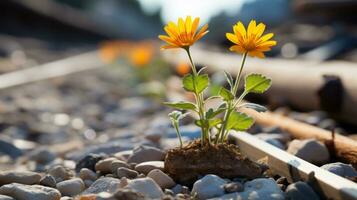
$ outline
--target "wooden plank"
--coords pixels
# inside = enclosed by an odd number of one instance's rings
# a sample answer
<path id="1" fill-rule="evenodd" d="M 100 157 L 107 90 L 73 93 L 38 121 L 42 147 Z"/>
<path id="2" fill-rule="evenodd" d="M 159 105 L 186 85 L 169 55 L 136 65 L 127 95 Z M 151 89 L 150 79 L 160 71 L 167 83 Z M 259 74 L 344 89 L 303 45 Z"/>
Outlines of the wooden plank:
<path id="1" fill-rule="evenodd" d="M 291 182 L 302 180 L 304 181 L 311 180 L 312 174 L 314 178 L 314 182 L 312 182 L 314 189 L 320 191 L 323 195 L 329 199 L 344 200 L 357 199 L 357 184 L 349 180 L 329 172 L 305 161 L 290 154 L 247 133 L 242 132 L 230 133 L 230 138 L 234 140 L 244 155 L 255 161 L 262 158 L 267 157 L 269 166 L 275 173 L 285 177 Z"/>
<path id="2" fill-rule="evenodd" d="M 66 75 L 87 70 L 93 69 L 104 66 L 104 64 L 100 58 L 97 51 L 92 51 L 86 53 L 48 63 L 38 66 L 26 69 L 16 71 L 0 75 L 0 90 L 33 82 L 52 78 Z"/>

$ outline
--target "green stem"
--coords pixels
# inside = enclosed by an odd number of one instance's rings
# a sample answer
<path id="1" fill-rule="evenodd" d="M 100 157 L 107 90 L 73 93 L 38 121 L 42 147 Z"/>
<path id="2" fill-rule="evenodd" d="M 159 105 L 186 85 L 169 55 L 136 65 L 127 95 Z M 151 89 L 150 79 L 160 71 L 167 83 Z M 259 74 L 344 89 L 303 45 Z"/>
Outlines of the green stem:
<path id="1" fill-rule="evenodd" d="M 182 148 L 183 144 L 181 134 L 180 134 L 178 121 L 172 121 L 172 123 L 176 131 L 177 136 L 179 139 L 180 144 L 180 148 Z"/>
<path id="2" fill-rule="evenodd" d="M 216 137 L 216 142 L 217 144 L 220 137 L 220 142 L 224 142 L 225 134 L 227 132 L 226 129 L 227 122 L 230 116 L 232 111 L 235 109 L 236 103 L 237 102 L 232 102 L 232 100 L 228 102 L 228 107 L 225 113 L 222 126 L 217 135 L 219 136 L 217 139 Z M 231 87 L 231 91 L 235 98 L 239 85 L 241 78 L 241 76 L 246 59 L 247 55 L 247 51 L 245 54 L 244 52 L 242 59 L 239 72 L 236 77 L 235 83 L 233 87 L 232 89 Z M 242 94 L 241 97 L 244 96 L 242 97 L 246 96 Z M 240 101 L 242 100 L 237 99 Z"/>
<path id="3" fill-rule="evenodd" d="M 206 121 L 204 104 L 204 100 L 202 92 L 201 94 L 195 92 L 195 96 L 196 102 L 198 106 L 199 110 L 199 116 L 202 121 L 203 122 L 205 122 Z M 202 132 L 201 137 L 201 141 L 202 147 L 205 143 L 206 138 L 209 142 L 210 141 L 207 128 L 205 124 L 203 123 L 202 124 L 201 130 Z M 183 49 L 185 49 L 188 55 L 190 61 L 193 74 L 194 78 L 195 77 L 199 74 L 197 74 L 197 70 L 194 63 L 192 58 L 191 55 L 189 47 L 187 47 Z M 194 87 L 196 85 L 195 83 L 195 79 L 193 79 L 194 83 Z"/>

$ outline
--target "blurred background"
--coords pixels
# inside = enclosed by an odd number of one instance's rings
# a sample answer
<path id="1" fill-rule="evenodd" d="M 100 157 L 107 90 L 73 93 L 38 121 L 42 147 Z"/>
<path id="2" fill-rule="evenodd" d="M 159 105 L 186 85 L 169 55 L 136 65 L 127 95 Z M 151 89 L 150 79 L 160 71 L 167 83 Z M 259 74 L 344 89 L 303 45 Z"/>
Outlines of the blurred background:
<path id="1" fill-rule="evenodd" d="M 267 32 L 273 32 L 278 45 L 265 55 L 269 58 L 262 60 L 249 58 L 246 68 L 247 72 L 254 71 L 273 77 L 273 86 L 264 97 L 248 96 L 248 100 L 264 104 L 275 112 L 324 129 L 348 135 L 357 140 L 357 83 L 355 78 L 357 66 L 357 0 L 351 0 L 193 0 L 17 0 L 0 0 L 0 74 L 5 75 L 11 72 L 28 69 L 54 61 L 60 61 L 58 67 L 72 69 L 72 61 L 65 59 L 76 56 L 76 66 L 90 65 L 97 62 L 97 53 L 106 71 L 86 72 L 35 84 L 25 84 L 11 90 L 1 90 L 0 106 L 0 150 L 15 158 L 22 154 L 24 150 L 33 149 L 39 144 L 46 145 L 71 141 L 74 136 L 80 139 L 69 148 L 67 143 L 64 152 L 68 152 L 83 144 L 82 139 L 89 143 L 106 143 L 121 128 L 132 128 L 141 132 L 146 129 L 142 118 L 144 114 L 151 114 L 145 120 L 150 122 L 156 128 L 165 123 L 170 125 L 167 118 L 168 111 L 161 105 L 162 101 L 173 98 L 172 91 L 183 94 L 179 77 L 191 71 L 186 55 L 181 55 L 174 50 L 167 54 L 158 49 L 163 43 L 156 38 L 160 34 L 164 34 L 163 27 L 167 22 L 188 15 L 201 18 L 201 24 L 208 23 L 210 32 L 193 49 L 193 56 L 199 67 L 208 66 L 207 70 L 211 76 L 212 84 L 209 93 L 214 95 L 225 80 L 222 70 L 237 69 L 241 57 L 227 51 L 230 44 L 225 37 L 225 32 L 231 32 L 232 26 L 239 20 L 247 24 L 252 18 L 267 25 Z M 0 86 L 10 80 L 0 75 Z M 30 75 L 22 75 L 20 79 L 30 78 L 38 73 L 34 72 Z M 155 107 L 146 96 L 154 97 Z M 39 74 L 46 70 L 37 68 Z M 13 150 L 3 144 L 12 145 Z"/>

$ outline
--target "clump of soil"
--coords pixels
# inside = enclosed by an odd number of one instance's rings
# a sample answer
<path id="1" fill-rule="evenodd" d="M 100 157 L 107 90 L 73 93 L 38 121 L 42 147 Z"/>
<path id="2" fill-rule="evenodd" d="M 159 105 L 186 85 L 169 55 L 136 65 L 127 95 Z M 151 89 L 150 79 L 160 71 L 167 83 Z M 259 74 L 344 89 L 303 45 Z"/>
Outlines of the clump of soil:
<path id="1" fill-rule="evenodd" d="M 165 171 L 177 182 L 187 185 L 191 185 L 200 176 L 208 174 L 214 174 L 224 178 L 230 178 L 243 177 L 251 179 L 261 176 L 262 171 L 259 165 L 253 162 L 241 154 L 237 146 L 230 144 L 222 144 L 201 146 L 200 140 L 196 140 L 187 145 L 182 148 L 177 148 L 169 150 L 165 159 Z"/>

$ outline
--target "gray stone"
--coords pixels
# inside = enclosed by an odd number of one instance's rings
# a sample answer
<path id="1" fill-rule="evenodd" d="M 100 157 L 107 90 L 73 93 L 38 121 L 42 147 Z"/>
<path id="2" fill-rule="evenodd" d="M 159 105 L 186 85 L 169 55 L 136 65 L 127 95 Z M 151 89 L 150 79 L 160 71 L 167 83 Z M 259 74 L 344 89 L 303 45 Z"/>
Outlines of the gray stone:
<path id="1" fill-rule="evenodd" d="M 83 180 L 79 178 L 73 178 L 75 179 L 66 180 L 61 182 L 56 185 L 57 189 L 60 191 L 63 196 L 70 196 L 72 197 L 82 192 L 85 188 L 85 186 Z"/>
<path id="2" fill-rule="evenodd" d="M 83 180 L 85 187 L 88 188 L 95 182 L 92 180 L 86 179 L 88 180 Z"/>
<path id="3" fill-rule="evenodd" d="M 158 169 L 154 169 L 149 172 L 147 176 L 148 177 L 152 178 L 162 189 L 168 188 L 172 188 L 175 184 L 174 180 L 169 176 L 160 170 Z"/>
<path id="4" fill-rule="evenodd" d="M 247 199 L 249 198 L 257 200 L 283 200 L 284 198 L 284 194 L 273 179 L 262 178 L 258 178 L 251 181 L 246 182 L 244 185 L 244 191 L 238 194 L 240 195 L 242 199 Z"/>
<path id="5" fill-rule="evenodd" d="M 117 159 L 112 157 L 111 158 L 107 158 L 96 163 L 95 168 L 95 170 L 100 172 L 104 174 L 111 173 L 112 173 L 112 163 L 113 161 L 117 161 Z"/>
<path id="6" fill-rule="evenodd" d="M 97 179 L 97 174 L 91 170 L 86 168 L 82 168 L 80 171 L 79 176 L 82 180 L 93 180 L 93 181 Z"/>
<path id="7" fill-rule="evenodd" d="M 121 167 L 117 169 L 117 173 L 116 173 L 119 179 L 120 178 L 125 177 L 131 179 L 135 178 L 139 175 L 137 171 L 129 169 L 125 167 Z"/>
<path id="8" fill-rule="evenodd" d="M 121 189 L 117 190 L 114 194 L 114 196 L 116 199 L 131 200 L 144 200 L 146 199 L 144 195 L 134 190 L 128 189 Z"/>
<path id="9" fill-rule="evenodd" d="M 20 183 L 30 185 L 39 183 L 40 179 L 41 179 L 41 175 L 38 173 L 27 171 L 15 171 L 9 170 L 11 171 L 4 171 L 0 172 L 0 186 L 3 185 L 11 183 Z"/>
<path id="10" fill-rule="evenodd" d="M 17 200 L 9 196 L 5 195 L 0 195 L 0 200 Z"/>
<path id="11" fill-rule="evenodd" d="M 43 147 L 34 150 L 30 152 L 28 156 L 29 158 L 29 160 L 35 161 L 40 164 L 46 164 L 56 159 L 56 155 L 52 152 L 47 149 L 48 148 Z"/>
<path id="12" fill-rule="evenodd" d="M 285 194 L 286 192 L 286 197 L 291 200 L 319 200 L 319 198 L 318 196 L 314 191 L 307 183 L 299 181 L 299 182 L 294 183 L 289 185 L 286 189 Z"/>
<path id="13" fill-rule="evenodd" d="M 138 192 L 146 196 L 144 197 L 155 199 L 161 199 L 161 198 L 164 194 L 160 187 L 155 183 L 155 181 L 150 178 L 140 178 L 132 180 L 131 180 L 125 188 L 127 189 L 131 189 Z"/>
<path id="14" fill-rule="evenodd" d="M 95 171 L 95 164 L 100 160 L 104 159 L 107 156 L 104 154 L 90 154 L 85 156 L 76 163 L 76 171 L 78 172 L 83 168 L 87 168 L 93 171 Z"/>
<path id="15" fill-rule="evenodd" d="M 14 183 L 10 184 L 4 185 L 0 187 L 0 194 L 10 196 L 16 199 L 17 200 L 28 200 L 32 199 L 41 200 L 58 200 L 62 197 L 59 191 L 53 188 L 43 186 L 39 185 L 25 185 L 17 183 Z"/>
<path id="16" fill-rule="evenodd" d="M 243 184 L 242 184 L 239 182 L 230 182 L 232 183 L 228 183 L 224 185 L 224 189 L 226 193 L 240 192 L 244 190 L 244 188 Z"/>
<path id="17" fill-rule="evenodd" d="M 163 151 L 157 148 L 148 146 L 139 146 L 133 150 L 133 154 L 129 157 L 127 162 L 130 163 L 140 163 L 150 161 L 160 161 L 164 160 L 166 153 Z"/>
<path id="18" fill-rule="evenodd" d="M 82 192 L 82 194 L 97 194 L 101 192 L 106 192 L 113 193 L 119 188 L 120 184 L 120 180 L 115 178 L 109 177 L 104 177 L 97 179 L 91 186 Z"/>
<path id="19" fill-rule="evenodd" d="M 199 199 L 206 199 L 221 196 L 225 194 L 224 186 L 227 182 L 225 180 L 215 175 L 207 175 L 202 178 L 196 181 L 193 186 L 191 193 L 192 195 L 196 195 Z"/>
<path id="20" fill-rule="evenodd" d="M 40 184 L 44 186 L 53 187 L 51 188 L 56 188 L 56 181 L 54 177 L 50 175 L 46 175 L 40 180 Z"/>
<path id="21" fill-rule="evenodd" d="M 14 159 L 16 159 L 21 156 L 23 155 L 23 154 L 22 150 L 18 148 L 11 142 L 10 138 L 0 138 L 0 152 L 4 153 Z"/>
<path id="22" fill-rule="evenodd" d="M 164 169 L 164 162 L 162 161 L 147 161 L 149 162 L 144 162 L 136 165 L 135 168 L 136 171 L 140 173 L 147 174 L 152 170 L 154 169 L 158 169 L 163 171 Z"/>
<path id="23" fill-rule="evenodd" d="M 122 167 L 127 168 L 131 168 L 130 165 L 123 161 L 120 160 L 116 160 L 112 162 L 111 165 L 111 172 L 114 174 L 117 172 L 118 168 Z"/>
<path id="24" fill-rule="evenodd" d="M 301 140 L 297 140 L 295 139 L 290 143 L 288 148 L 287 151 L 292 154 L 302 159 L 314 164 L 319 165 L 324 164 L 328 162 L 330 158 L 328 149 L 327 148 L 324 144 L 314 139 Z"/>
<path id="25" fill-rule="evenodd" d="M 326 164 L 320 167 L 330 172 L 343 177 L 355 177 L 357 176 L 357 172 L 353 167 L 353 166 L 349 164 L 345 164 L 340 162 L 335 162 L 337 163 L 332 163 Z"/>
<path id="26" fill-rule="evenodd" d="M 175 195 L 179 193 L 182 193 L 182 185 L 178 184 L 177 184 L 172 188 L 171 189 Z"/>
<path id="27" fill-rule="evenodd" d="M 69 169 L 66 168 L 61 165 L 57 165 L 49 169 L 48 174 L 52 175 L 55 179 L 57 184 L 58 183 L 62 181 L 70 179 L 72 176 L 73 178 L 73 172 Z"/>
<path id="28" fill-rule="evenodd" d="M 133 153 L 133 151 L 131 150 L 127 150 L 125 151 L 121 151 L 114 154 L 114 158 L 115 157 L 121 160 L 123 157 L 126 161 Z"/>

